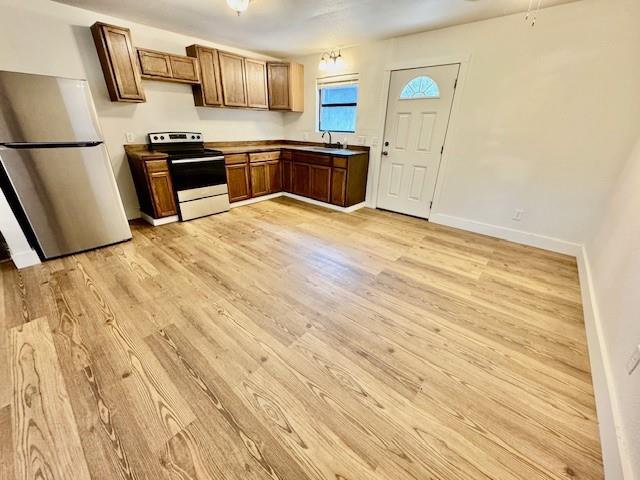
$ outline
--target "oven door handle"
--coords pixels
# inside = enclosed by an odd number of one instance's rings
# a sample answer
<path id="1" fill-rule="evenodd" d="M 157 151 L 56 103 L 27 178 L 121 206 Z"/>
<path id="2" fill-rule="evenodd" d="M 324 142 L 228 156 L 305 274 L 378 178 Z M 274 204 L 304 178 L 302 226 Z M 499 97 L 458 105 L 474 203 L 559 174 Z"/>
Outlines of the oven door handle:
<path id="1" fill-rule="evenodd" d="M 224 160 L 224 156 L 220 156 L 216 157 L 199 158 L 195 159 L 183 159 L 171 160 L 170 162 L 173 164 L 177 164 L 198 163 L 216 161 Z"/>

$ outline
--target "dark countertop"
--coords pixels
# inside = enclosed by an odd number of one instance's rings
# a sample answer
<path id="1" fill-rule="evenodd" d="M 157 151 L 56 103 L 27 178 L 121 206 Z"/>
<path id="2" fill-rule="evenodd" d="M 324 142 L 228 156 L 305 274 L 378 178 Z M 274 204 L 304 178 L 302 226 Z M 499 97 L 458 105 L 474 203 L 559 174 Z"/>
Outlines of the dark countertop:
<path id="1" fill-rule="evenodd" d="M 368 153 L 368 150 L 356 150 L 346 149 L 328 148 L 315 145 L 281 144 L 249 145 L 227 146 L 221 146 L 213 144 L 206 144 L 207 148 L 210 148 L 222 151 L 225 154 L 231 154 L 254 153 L 267 152 L 277 150 L 289 150 L 302 151 L 327 155 L 347 157 Z"/>
<path id="2" fill-rule="evenodd" d="M 350 157 L 369 153 L 369 148 L 357 146 L 352 148 L 342 149 L 324 147 L 320 144 L 298 142 L 276 141 L 270 141 L 258 142 L 254 141 L 252 142 L 205 142 L 205 147 L 210 149 L 221 150 L 225 155 L 238 154 L 268 152 L 278 150 L 292 150 L 341 157 Z M 159 152 L 148 150 L 147 145 L 141 144 L 134 145 L 124 145 L 125 150 L 129 156 L 136 158 L 147 160 L 153 157 L 158 159 L 167 158 L 166 154 Z"/>

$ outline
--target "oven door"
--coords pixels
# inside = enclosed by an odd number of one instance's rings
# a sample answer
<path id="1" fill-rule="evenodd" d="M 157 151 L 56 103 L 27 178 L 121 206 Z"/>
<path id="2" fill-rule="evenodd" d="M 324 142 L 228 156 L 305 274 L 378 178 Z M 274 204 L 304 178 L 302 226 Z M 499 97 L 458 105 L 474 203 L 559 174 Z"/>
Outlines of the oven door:
<path id="1" fill-rule="evenodd" d="M 196 189 L 209 186 L 222 185 L 227 183 L 224 157 L 191 158 L 170 160 L 170 167 L 173 184 L 176 191 L 180 191 Z"/>

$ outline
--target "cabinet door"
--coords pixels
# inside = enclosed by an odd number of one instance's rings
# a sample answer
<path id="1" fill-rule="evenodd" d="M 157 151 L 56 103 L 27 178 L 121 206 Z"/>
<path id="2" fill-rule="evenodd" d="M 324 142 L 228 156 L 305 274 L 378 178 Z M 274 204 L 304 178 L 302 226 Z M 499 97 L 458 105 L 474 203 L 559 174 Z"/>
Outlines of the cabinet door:
<path id="1" fill-rule="evenodd" d="M 240 56 L 235 55 L 225 52 L 219 52 L 219 57 L 221 72 L 221 79 L 223 94 L 223 101 L 225 106 L 244 107 L 248 105 L 246 96 L 244 58 Z"/>
<path id="2" fill-rule="evenodd" d="M 292 191 L 292 165 L 291 161 L 286 160 L 282 162 L 282 190 L 291 193 Z"/>
<path id="3" fill-rule="evenodd" d="M 177 207 L 174 194 L 173 187 L 166 160 L 153 160 L 146 162 L 146 169 L 156 218 L 160 218 L 177 214 Z"/>
<path id="4" fill-rule="evenodd" d="M 267 168 L 267 164 L 263 162 L 261 163 L 256 163 L 250 164 L 251 176 L 251 192 L 253 197 L 264 195 L 269 193 L 269 182 Z"/>
<path id="5" fill-rule="evenodd" d="M 246 79 L 247 101 L 249 107 L 268 109 L 267 86 L 267 79 L 266 62 L 249 59 L 245 59 L 245 73 Z"/>
<path id="6" fill-rule="evenodd" d="M 290 86 L 289 82 L 290 74 L 290 67 L 289 63 L 268 63 L 268 70 L 269 102 L 269 108 L 276 110 L 291 110 L 290 99 Z"/>
<path id="7" fill-rule="evenodd" d="M 109 93 L 111 101 L 144 102 L 145 98 L 135 51 L 132 45 L 129 29 L 119 27 L 98 22 L 91 27 L 92 33 Z"/>
<path id="8" fill-rule="evenodd" d="M 304 196 L 309 196 L 310 178 L 309 179 L 310 171 L 310 166 L 309 164 L 293 162 L 292 165 L 292 187 L 293 193 Z"/>
<path id="9" fill-rule="evenodd" d="M 200 77 L 198 67 L 196 60 L 190 57 L 176 56 L 170 56 L 170 60 L 172 72 L 172 77 L 177 80 L 182 80 L 186 82 L 192 82 L 196 83 L 200 81 Z"/>
<path id="10" fill-rule="evenodd" d="M 142 49 L 137 49 L 138 57 L 142 74 L 157 77 L 172 78 L 172 69 L 169 55 L 159 52 Z"/>
<path id="11" fill-rule="evenodd" d="M 276 160 L 267 162 L 267 172 L 269 192 L 270 193 L 282 192 L 282 175 L 281 160 Z"/>
<path id="12" fill-rule="evenodd" d="M 329 202 L 331 185 L 331 167 L 316 165 L 310 165 L 310 197 L 323 202 Z"/>
<path id="13" fill-rule="evenodd" d="M 222 89 L 220 81 L 220 68 L 217 50 L 204 47 L 197 45 L 187 47 L 187 54 L 197 58 L 199 65 L 201 84 L 193 86 L 194 99 L 197 106 L 222 106 Z"/>
<path id="14" fill-rule="evenodd" d="M 341 206 L 345 206 L 346 198 L 346 188 L 347 170 L 342 168 L 333 168 L 331 178 L 331 203 L 335 205 Z"/>
<path id="15" fill-rule="evenodd" d="M 244 200 L 250 198 L 251 194 L 250 190 L 249 173 L 249 168 L 247 163 L 228 165 L 226 167 L 228 190 L 229 198 L 230 202 L 234 202 Z"/>

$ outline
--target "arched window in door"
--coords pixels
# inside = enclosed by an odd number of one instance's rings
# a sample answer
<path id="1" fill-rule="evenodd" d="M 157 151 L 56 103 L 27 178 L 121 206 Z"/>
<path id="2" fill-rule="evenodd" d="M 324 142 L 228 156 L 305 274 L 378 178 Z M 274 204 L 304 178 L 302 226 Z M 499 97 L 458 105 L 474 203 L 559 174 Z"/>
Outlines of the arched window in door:
<path id="1" fill-rule="evenodd" d="M 419 76 L 409 81 L 402 90 L 400 95 L 400 99 L 414 99 L 437 98 L 441 97 L 439 87 L 435 81 L 431 77 L 425 76 Z"/>

